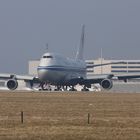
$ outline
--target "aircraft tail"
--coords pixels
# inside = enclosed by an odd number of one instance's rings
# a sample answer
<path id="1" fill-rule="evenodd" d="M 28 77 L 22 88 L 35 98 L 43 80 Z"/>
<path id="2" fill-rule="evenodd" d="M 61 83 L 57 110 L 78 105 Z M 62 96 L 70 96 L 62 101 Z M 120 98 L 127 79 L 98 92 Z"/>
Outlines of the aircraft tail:
<path id="1" fill-rule="evenodd" d="M 76 59 L 81 60 L 82 59 L 83 60 L 84 46 L 85 30 L 85 25 L 83 25 L 82 28 L 81 38 L 80 41 L 80 45 L 77 51 L 76 55 Z"/>

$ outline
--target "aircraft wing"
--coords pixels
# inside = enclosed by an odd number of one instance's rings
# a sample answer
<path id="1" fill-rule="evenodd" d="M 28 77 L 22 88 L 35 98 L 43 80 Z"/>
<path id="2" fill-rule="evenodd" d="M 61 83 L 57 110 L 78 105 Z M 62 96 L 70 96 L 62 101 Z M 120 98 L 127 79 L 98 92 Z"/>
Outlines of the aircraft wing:
<path id="1" fill-rule="evenodd" d="M 124 80 L 124 82 L 127 82 L 128 79 L 135 79 L 140 78 L 140 73 L 138 74 L 139 73 L 136 73 L 132 74 L 117 74 L 111 79 Z"/>
<path id="2" fill-rule="evenodd" d="M 96 67 L 109 65 L 116 64 L 125 64 L 127 63 L 123 61 L 119 61 L 117 62 L 113 62 L 100 64 L 89 65 L 88 68 L 91 67 Z"/>
<path id="3" fill-rule="evenodd" d="M 99 81 L 106 78 L 108 79 L 117 80 L 124 80 L 126 83 L 126 80 L 131 79 L 135 79 L 140 78 L 140 72 L 139 74 L 137 73 L 131 74 L 127 73 L 129 74 L 102 74 L 90 76 L 87 76 L 87 79 L 84 80 L 88 81 L 92 83 L 93 80 L 93 83 L 95 79 L 95 81 Z"/>
<path id="4" fill-rule="evenodd" d="M 107 89 L 111 89 L 113 85 L 112 79 L 113 81 L 113 79 L 120 80 L 124 80 L 124 82 L 127 82 L 128 79 L 133 79 L 140 78 L 140 74 L 115 74 L 117 75 L 111 74 L 102 74 L 98 75 L 95 75 L 88 77 L 88 75 L 86 79 L 81 79 L 78 83 L 81 85 L 85 85 L 86 87 L 90 87 L 91 84 L 95 84 L 98 83 L 103 87 L 101 88 Z"/>
<path id="5" fill-rule="evenodd" d="M 111 74 L 95 74 L 97 75 L 93 75 L 89 77 L 88 75 L 87 78 L 82 80 L 80 83 L 83 84 L 81 83 L 85 84 L 84 83 L 88 84 L 92 84 L 99 83 L 103 80 L 106 79 L 110 79 L 115 75 Z"/>
<path id="6" fill-rule="evenodd" d="M 8 79 L 13 78 L 17 80 L 26 80 L 24 81 L 28 80 L 26 81 L 31 80 L 32 80 L 36 77 L 23 75 L 9 74 L 0 74 L 0 79 Z"/>
<path id="7" fill-rule="evenodd" d="M 18 84 L 17 80 L 24 80 L 25 82 L 29 82 L 31 87 L 32 87 L 34 83 L 40 83 L 39 79 L 36 77 L 28 75 L 23 75 L 9 74 L 0 74 L 0 79 L 8 81 L 7 82 L 7 87 L 11 90 L 15 90 L 18 86 Z"/>

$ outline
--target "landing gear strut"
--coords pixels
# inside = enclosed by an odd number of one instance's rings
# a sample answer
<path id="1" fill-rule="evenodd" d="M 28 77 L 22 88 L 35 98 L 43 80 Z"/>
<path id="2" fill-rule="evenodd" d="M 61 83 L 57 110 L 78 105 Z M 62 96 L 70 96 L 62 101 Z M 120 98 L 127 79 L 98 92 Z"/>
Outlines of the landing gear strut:
<path id="1" fill-rule="evenodd" d="M 69 90 L 70 91 L 77 91 L 74 87 L 73 85 Z"/>
<path id="2" fill-rule="evenodd" d="M 53 90 L 58 91 L 62 91 L 62 90 L 61 86 L 55 86 L 57 87 Z"/>
<path id="3" fill-rule="evenodd" d="M 89 90 L 85 85 L 82 90 L 81 88 L 81 91 L 89 91 Z"/>
<path id="4" fill-rule="evenodd" d="M 43 90 L 50 91 L 51 91 L 51 86 L 45 82 L 43 82 L 40 84 L 41 90 L 45 91 Z"/>

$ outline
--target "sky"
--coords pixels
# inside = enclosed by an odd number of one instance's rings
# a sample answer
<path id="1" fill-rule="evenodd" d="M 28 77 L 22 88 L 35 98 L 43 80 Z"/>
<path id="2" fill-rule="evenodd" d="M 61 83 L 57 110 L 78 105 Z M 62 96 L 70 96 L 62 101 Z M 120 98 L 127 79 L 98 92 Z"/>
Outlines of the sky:
<path id="1" fill-rule="evenodd" d="M 85 48 L 84 55 L 85 59 L 96 59 L 100 57 L 100 52 L 102 47 L 103 55 L 104 59 L 140 59 L 140 0 L 0 0 L 0 67 L 0 73 L 7 73 L 28 74 L 28 60 L 38 60 L 46 50 L 46 44 L 48 43 L 50 52 L 54 52 L 62 54 L 69 57 L 74 58 L 78 47 L 80 38 L 81 30 L 82 25 L 85 24 Z"/>

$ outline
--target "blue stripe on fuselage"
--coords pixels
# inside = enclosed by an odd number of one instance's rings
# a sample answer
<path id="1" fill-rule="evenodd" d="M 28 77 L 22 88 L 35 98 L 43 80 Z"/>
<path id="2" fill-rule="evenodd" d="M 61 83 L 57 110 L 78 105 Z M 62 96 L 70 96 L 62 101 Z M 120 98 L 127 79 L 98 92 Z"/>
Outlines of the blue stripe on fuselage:
<path id="1" fill-rule="evenodd" d="M 71 67 L 57 66 L 40 66 L 36 69 L 41 70 L 48 70 L 61 71 L 69 71 L 72 72 L 70 71 L 77 72 L 86 72 L 86 68 L 81 68 Z"/>

